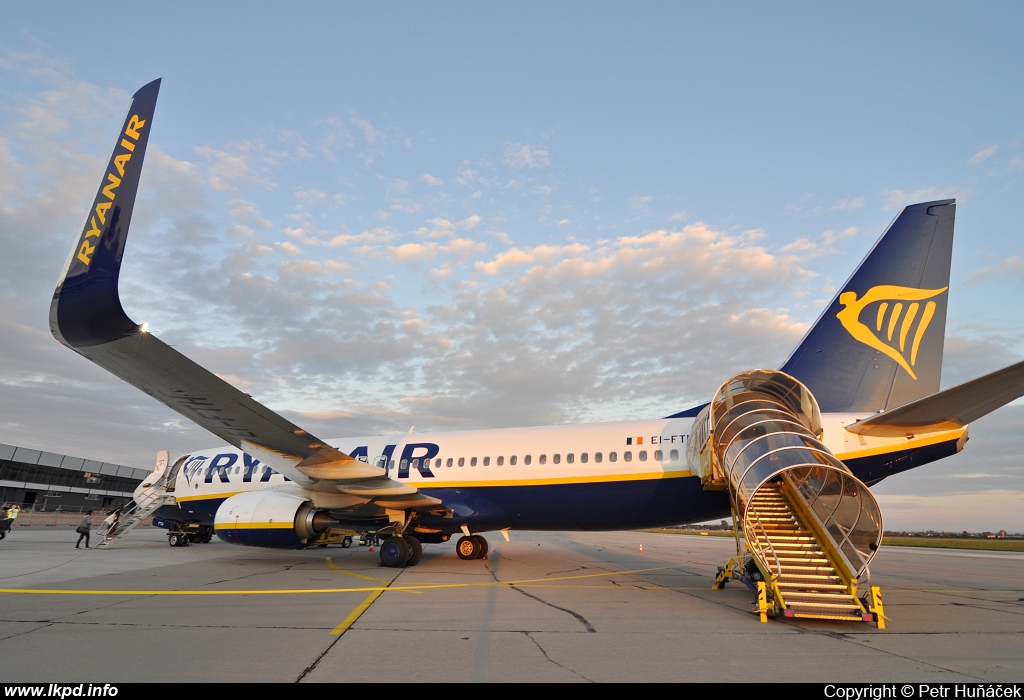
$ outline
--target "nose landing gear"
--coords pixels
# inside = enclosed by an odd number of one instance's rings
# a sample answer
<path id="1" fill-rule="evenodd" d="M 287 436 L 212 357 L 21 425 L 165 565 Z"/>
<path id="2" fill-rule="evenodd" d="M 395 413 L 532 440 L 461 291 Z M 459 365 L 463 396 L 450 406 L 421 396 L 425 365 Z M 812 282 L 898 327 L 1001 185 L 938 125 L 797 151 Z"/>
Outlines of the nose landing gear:
<path id="1" fill-rule="evenodd" d="M 458 541 L 456 547 L 457 554 L 462 560 L 481 559 L 485 558 L 489 550 L 487 540 L 482 536 L 478 535 L 462 536 Z"/>

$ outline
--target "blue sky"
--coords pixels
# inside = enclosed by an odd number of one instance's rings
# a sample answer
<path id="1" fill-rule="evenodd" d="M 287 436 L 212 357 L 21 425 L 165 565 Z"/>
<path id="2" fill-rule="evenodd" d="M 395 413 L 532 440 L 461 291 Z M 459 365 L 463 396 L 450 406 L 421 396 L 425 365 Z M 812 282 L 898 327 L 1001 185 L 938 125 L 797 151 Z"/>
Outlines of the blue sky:
<path id="1" fill-rule="evenodd" d="M 134 465 L 148 464 L 157 448 L 180 453 L 211 444 L 205 433 L 56 344 L 46 329 L 48 298 L 89 202 L 132 92 L 158 76 L 164 79 L 121 285 L 129 313 L 191 356 L 314 431 L 332 436 L 656 417 L 705 401 L 732 372 L 779 365 L 902 205 L 955 196 L 958 206 L 943 385 L 949 386 L 1016 361 L 1024 354 L 1022 191 L 1024 187 L 1024 52 L 1018 40 L 1024 9 L 1013 3 L 788 4 L 602 3 L 271 3 L 4 4 L 0 10 L 0 238 L 5 248 L 1 293 L 0 441 Z M 877 488 L 889 527 L 1023 530 L 1024 475 L 1015 438 L 1024 410 L 1015 404 L 975 424 L 964 454 L 894 478 Z"/>

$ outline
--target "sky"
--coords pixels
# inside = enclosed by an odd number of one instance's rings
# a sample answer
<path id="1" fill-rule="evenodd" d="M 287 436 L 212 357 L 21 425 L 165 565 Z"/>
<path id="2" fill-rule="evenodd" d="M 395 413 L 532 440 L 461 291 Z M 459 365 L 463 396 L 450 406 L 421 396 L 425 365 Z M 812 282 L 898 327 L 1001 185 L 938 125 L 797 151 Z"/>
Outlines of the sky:
<path id="1" fill-rule="evenodd" d="M 99 182 L 133 92 L 156 77 L 163 80 L 120 283 L 127 314 L 179 350 L 318 436 L 333 437 L 656 418 L 705 402 L 730 375 L 749 368 L 778 368 L 901 207 L 955 196 L 957 215 L 942 386 L 953 386 L 1024 358 L 1024 226 L 1019 210 L 1024 197 L 1024 6 L 1019 3 L 471 2 L 75 4 L 43 1 L 0 6 L 0 442 L 134 466 L 150 466 L 158 449 L 177 455 L 218 444 L 211 435 L 57 343 L 48 330 L 49 299 Z M 1019 443 L 1024 407 L 1013 403 L 974 423 L 963 453 L 889 479 L 875 487 L 887 528 L 1024 532 L 1024 471 Z"/>

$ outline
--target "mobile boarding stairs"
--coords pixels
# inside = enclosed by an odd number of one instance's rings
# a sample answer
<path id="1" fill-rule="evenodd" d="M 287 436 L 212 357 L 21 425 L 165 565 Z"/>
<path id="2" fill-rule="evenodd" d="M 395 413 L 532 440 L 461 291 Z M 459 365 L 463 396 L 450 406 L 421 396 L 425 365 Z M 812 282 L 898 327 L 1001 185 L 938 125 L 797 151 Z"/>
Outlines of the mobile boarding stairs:
<path id="1" fill-rule="evenodd" d="M 860 595 L 858 585 L 869 580 L 868 565 L 879 547 L 883 533 L 880 509 L 873 495 L 819 439 L 822 433 L 819 407 L 808 389 L 791 376 L 773 370 L 756 370 L 735 375 L 720 388 L 711 402 L 695 419 L 688 446 L 690 466 L 702 479 L 705 489 L 729 491 L 738 553 L 720 571 L 713 588 L 720 589 L 731 579 L 742 582 L 758 594 L 756 612 L 765 623 L 769 616 L 874 622 L 879 628 L 885 628 L 880 590 L 873 586 Z"/>
<path id="2" fill-rule="evenodd" d="M 157 454 L 156 467 L 135 492 L 133 502 L 122 513 L 113 532 L 107 536 L 96 546 L 103 549 L 107 548 L 153 514 L 159 507 L 166 505 L 175 505 L 174 489 L 177 472 L 181 464 L 181 460 L 168 470 L 169 452 L 160 450 Z"/>

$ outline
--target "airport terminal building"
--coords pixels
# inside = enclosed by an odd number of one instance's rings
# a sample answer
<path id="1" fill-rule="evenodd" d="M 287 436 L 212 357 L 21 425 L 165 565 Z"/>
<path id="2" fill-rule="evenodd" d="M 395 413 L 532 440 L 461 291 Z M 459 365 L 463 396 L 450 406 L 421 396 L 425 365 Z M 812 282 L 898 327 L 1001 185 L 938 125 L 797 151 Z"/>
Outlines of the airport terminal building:
<path id="1" fill-rule="evenodd" d="M 24 512 L 80 512 L 88 510 L 107 511 L 130 501 L 134 490 L 152 470 L 136 468 L 8 445 L 0 443 L 0 504 L 18 504 Z"/>

